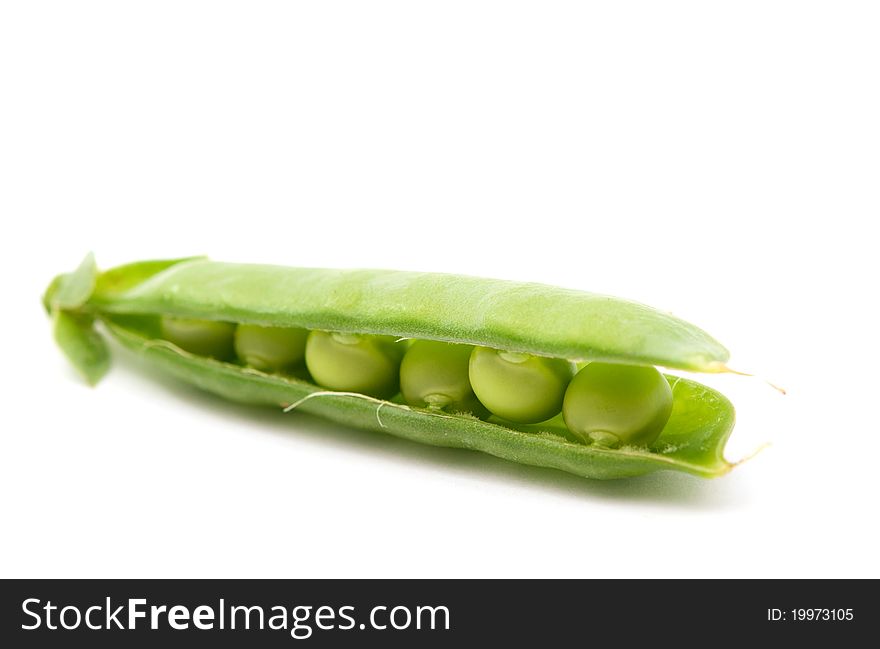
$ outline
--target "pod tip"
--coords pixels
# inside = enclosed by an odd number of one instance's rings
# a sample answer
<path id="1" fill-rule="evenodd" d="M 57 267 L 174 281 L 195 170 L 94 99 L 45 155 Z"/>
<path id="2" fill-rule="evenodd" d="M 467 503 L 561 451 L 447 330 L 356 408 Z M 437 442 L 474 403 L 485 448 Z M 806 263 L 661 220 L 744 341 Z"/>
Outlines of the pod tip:
<path id="1" fill-rule="evenodd" d="M 747 372 L 734 369 L 723 363 L 717 362 L 711 364 L 708 370 L 711 373 L 727 373 L 759 379 L 778 392 L 783 395 L 787 395 L 787 392 L 785 388 L 766 379 Z"/>
<path id="2" fill-rule="evenodd" d="M 738 466 L 754 458 L 762 452 L 771 446 L 771 442 L 765 442 L 759 446 L 753 451 L 740 459 L 730 464 L 731 468 Z"/>

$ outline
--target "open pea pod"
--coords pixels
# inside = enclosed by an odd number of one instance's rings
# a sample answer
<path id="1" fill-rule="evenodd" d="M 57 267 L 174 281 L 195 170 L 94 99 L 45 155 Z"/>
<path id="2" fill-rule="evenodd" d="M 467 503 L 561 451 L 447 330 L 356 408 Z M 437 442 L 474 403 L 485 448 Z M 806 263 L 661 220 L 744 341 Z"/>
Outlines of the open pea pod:
<path id="1" fill-rule="evenodd" d="M 161 338 L 158 316 L 174 316 L 273 326 L 457 342 L 564 359 L 648 365 L 702 372 L 724 371 L 729 352 L 702 330 L 673 316 L 631 301 L 549 286 L 443 274 L 374 270 L 337 270 L 220 263 L 197 257 L 180 260 L 137 262 L 98 274 L 92 262 L 54 280 L 43 299 L 49 313 L 70 315 L 90 326 L 77 329 L 77 341 L 61 345 L 70 358 L 93 383 L 104 372 L 105 354 L 82 352 L 83 345 L 100 345 L 90 323 L 100 320 L 115 339 L 178 378 L 234 401 L 303 410 L 348 425 L 390 434 L 426 444 L 476 450 L 523 464 L 554 468 L 589 478 L 621 478 L 667 468 L 709 478 L 724 474 L 733 466 L 723 458 L 723 448 L 734 426 L 734 411 L 729 401 L 715 390 L 686 379 L 667 377 L 673 389 L 672 413 L 658 439 L 648 447 L 605 448 L 576 442 L 561 424 L 518 425 L 419 408 L 363 395 L 329 391 L 295 376 L 266 373 L 239 364 L 194 355 Z"/>

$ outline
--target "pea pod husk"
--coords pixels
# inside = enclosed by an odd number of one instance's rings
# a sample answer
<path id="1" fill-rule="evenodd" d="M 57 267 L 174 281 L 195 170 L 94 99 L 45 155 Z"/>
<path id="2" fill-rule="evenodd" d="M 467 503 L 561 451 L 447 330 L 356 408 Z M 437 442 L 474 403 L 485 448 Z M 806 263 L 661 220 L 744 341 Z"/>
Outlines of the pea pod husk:
<path id="1" fill-rule="evenodd" d="M 697 371 L 720 371 L 729 354 L 722 346 L 697 327 L 642 304 L 554 287 L 452 275 L 375 270 L 335 270 L 218 263 L 199 258 L 181 260 L 137 262 L 95 276 L 89 298 L 72 308 L 60 306 L 52 293 L 66 283 L 56 278 L 43 300 L 49 310 L 101 321 L 116 340 L 173 376 L 234 401 L 306 411 L 340 423 L 432 445 L 476 450 L 523 464 L 553 468 L 589 478 L 623 478 L 668 468 L 708 478 L 724 474 L 733 466 L 723 458 L 723 449 L 734 425 L 734 408 L 722 394 L 688 379 L 668 377 L 673 387 L 673 412 L 659 439 L 649 448 L 608 449 L 574 442 L 562 426 L 551 423 L 517 428 L 495 421 L 423 410 L 362 396 L 329 392 L 296 377 L 269 374 L 231 363 L 195 356 L 158 337 L 155 315 L 174 315 L 249 323 L 453 341 L 558 357 L 647 364 Z M 78 284 L 87 284 L 80 269 Z"/>
<path id="2" fill-rule="evenodd" d="M 446 274 L 379 270 L 347 270 L 300 268 L 247 264 L 233 264 L 197 259 L 176 263 L 125 291 L 103 292 L 99 286 L 90 300 L 95 308 L 108 313 L 163 314 L 277 326 L 452 341 L 574 360 L 597 360 L 652 365 L 698 372 L 721 371 L 729 355 L 726 349 L 701 329 L 669 314 L 638 303 L 602 295 L 543 285 Z M 140 267 L 128 265 L 129 273 Z"/>

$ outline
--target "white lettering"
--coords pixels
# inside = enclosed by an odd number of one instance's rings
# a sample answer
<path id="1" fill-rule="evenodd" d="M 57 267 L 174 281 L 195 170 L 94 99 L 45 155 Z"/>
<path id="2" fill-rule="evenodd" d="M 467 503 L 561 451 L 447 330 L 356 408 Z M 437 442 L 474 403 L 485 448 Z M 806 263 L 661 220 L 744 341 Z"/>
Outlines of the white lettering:
<path id="1" fill-rule="evenodd" d="M 161 606 L 151 606 L 151 629 L 155 630 L 159 628 L 159 622 L 158 618 L 160 613 L 164 613 L 167 609 L 167 606 L 163 605 Z"/>
<path id="2" fill-rule="evenodd" d="M 379 610 L 387 610 L 387 607 L 383 606 L 377 606 L 372 609 L 370 616 L 370 621 L 372 627 L 379 630 L 383 630 L 387 628 L 387 625 L 379 626 L 375 621 L 375 613 Z"/>
<path id="3" fill-rule="evenodd" d="M 213 628 L 214 613 L 213 609 L 208 606 L 198 606 L 193 613 L 193 622 L 196 627 L 203 630 L 209 630 Z"/>
<path id="4" fill-rule="evenodd" d="M 235 630 L 235 618 L 236 612 L 241 611 L 245 612 L 245 629 L 250 629 L 250 616 L 252 612 L 256 612 L 259 617 L 259 626 L 255 628 L 264 629 L 264 614 L 262 608 L 258 606 L 249 607 L 241 606 L 231 606 L 230 622 L 231 624 L 230 628 Z"/>
<path id="5" fill-rule="evenodd" d="M 184 606 L 179 605 L 169 608 L 168 615 L 169 625 L 176 630 L 186 630 L 189 626 L 189 610 Z"/>
<path id="6" fill-rule="evenodd" d="M 46 612 L 46 627 L 51 630 L 56 630 L 59 628 L 53 625 L 51 619 L 51 614 L 52 610 L 56 610 L 58 607 L 53 606 L 50 601 L 43 607 Z"/>
<path id="7" fill-rule="evenodd" d="M 33 630 L 39 628 L 42 621 L 40 616 L 32 611 L 29 610 L 28 605 L 31 603 L 39 603 L 40 599 L 30 598 L 22 601 L 22 611 L 36 620 L 36 623 L 30 626 L 23 624 L 21 628 L 24 630 Z"/>
<path id="8" fill-rule="evenodd" d="M 133 599 L 129 598 L 129 617 L 128 628 L 132 630 L 136 629 L 137 623 L 137 618 L 146 618 L 146 612 L 138 610 L 138 605 L 146 605 L 146 600 L 141 598 Z"/>
<path id="9" fill-rule="evenodd" d="M 87 609 L 85 614 L 86 626 L 90 629 L 95 630 L 99 630 L 102 628 L 99 626 L 92 625 L 91 620 L 91 615 L 92 611 L 99 611 L 101 610 L 100 606 L 92 606 Z"/>
<path id="10" fill-rule="evenodd" d="M 298 606 L 292 609 L 292 613 L 294 622 L 289 633 L 294 639 L 308 639 L 312 634 L 312 629 L 306 624 L 302 624 L 309 619 L 311 606 Z M 299 636 L 298 632 L 303 632 Z M 304 615 L 303 615 L 299 612 L 304 612 Z"/>
<path id="11" fill-rule="evenodd" d="M 110 597 L 106 597 L 106 629 L 111 629 L 111 622 L 115 623 L 118 629 L 123 629 L 125 628 L 117 618 L 117 617 L 123 609 L 123 605 L 118 607 L 111 613 L 112 608 Z"/>
<path id="12" fill-rule="evenodd" d="M 78 628 L 81 622 L 81 614 L 78 608 L 71 606 L 67 606 L 62 608 L 60 612 L 60 622 L 62 627 L 67 630 L 72 630 Z M 75 618 L 76 622 L 72 625 L 65 624 L 65 612 L 71 611 L 75 614 Z"/>
<path id="13" fill-rule="evenodd" d="M 269 624 L 269 628 L 274 630 L 287 629 L 287 609 L 281 606 L 273 606 L 271 609 L 272 613 L 277 610 L 279 612 L 271 616 L 268 623 Z"/>
<path id="14" fill-rule="evenodd" d="M 398 606 L 393 608 L 390 615 L 390 620 L 393 627 L 398 630 L 405 629 L 408 627 L 411 621 L 411 615 L 408 609 L 404 606 Z M 395 623 L 395 614 L 400 611 L 403 611 L 406 615 L 406 621 L 403 625 L 399 625 Z"/>

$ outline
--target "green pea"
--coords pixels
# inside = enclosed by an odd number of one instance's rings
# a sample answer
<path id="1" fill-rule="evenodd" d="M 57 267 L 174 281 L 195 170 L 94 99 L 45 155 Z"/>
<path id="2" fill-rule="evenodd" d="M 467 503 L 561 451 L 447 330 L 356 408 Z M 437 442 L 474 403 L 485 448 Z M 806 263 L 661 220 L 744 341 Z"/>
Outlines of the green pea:
<path id="1" fill-rule="evenodd" d="M 413 342 L 405 354 L 400 369 L 400 386 L 403 397 L 409 405 L 417 407 L 444 410 L 448 412 L 469 413 L 479 417 L 487 415 L 485 407 L 478 400 L 471 386 L 469 378 L 469 360 L 474 346 L 426 340 L 418 340 Z"/>
<path id="2" fill-rule="evenodd" d="M 613 448 L 622 445 L 647 446 L 656 440 L 670 417 L 673 399 L 672 390 L 663 375 L 653 367 L 592 362 L 577 373 L 566 391 L 563 408 L 563 416 L 568 429 L 586 442 Z"/>
<path id="3" fill-rule="evenodd" d="M 574 371 L 571 363 L 565 360 L 531 355 L 523 353 L 502 351 L 486 347 L 475 347 L 469 360 L 469 377 L 476 396 L 491 412 L 503 418 L 520 423 L 536 423 L 549 419 L 560 412 L 565 391 Z"/>
<path id="4" fill-rule="evenodd" d="M 235 351 L 238 357 L 244 364 L 262 371 L 272 373 L 290 369 L 302 364 L 304 359 L 306 340 L 308 332 L 305 328 L 269 327 L 241 323 L 236 329 L 234 343 Z"/>
<path id="5" fill-rule="evenodd" d="M 398 391 L 400 362 L 405 348 L 391 336 L 369 335 L 312 331 L 308 336 L 305 351 L 306 366 L 317 384 L 336 391 L 356 392 L 379 398 L 388 398 Z"/>
<path id="6" fill-rule="evenodd" d="M 182 349 L 196 355 L 216 358 L 222 360 L 227 360 L 233 358 L 233 339 L 236 326 L 230 322 L 174 317 L 164 315 L 161 319 L 161 329 L 163 338 L 173 343 Z"/>

